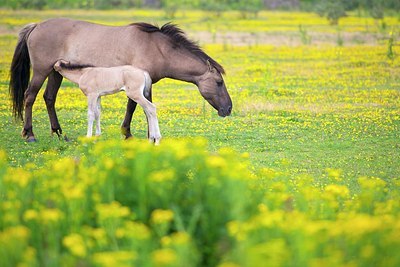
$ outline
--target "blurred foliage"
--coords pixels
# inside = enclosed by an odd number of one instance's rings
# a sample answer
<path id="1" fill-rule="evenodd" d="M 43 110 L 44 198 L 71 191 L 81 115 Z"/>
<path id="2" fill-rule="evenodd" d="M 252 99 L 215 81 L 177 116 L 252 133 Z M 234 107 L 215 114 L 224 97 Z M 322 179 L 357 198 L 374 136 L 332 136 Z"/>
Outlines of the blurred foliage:
<path id="1" fill-rule="evenodd" d="M 400 196 L 398 179 L 387 181 L 373 177 L 360 177 L 352 187 L 339 169 L 326 169 L 326 179 L 315 179 L 306 175 L 290 177 L 283 172 L 265 168 L 250 172 L 247 154 L 239 154 L 228 148 L 222 148 L 216 153 L 208 153 L 205 139 L 167 140 L 158 148 L 145 141 L 97 141 L 93 139 L 82 139 L 80 147 L 84 156 L 62 158 L 50 155 L 45 166 L 40 167 L 30 164 L 15 168 L 8 165 L 5 152 L 0 151 L 0 250 L 3 266 L 204 266 L 399 266 Z"/>
<path id="2" fill-rule="evenodd" d="M 280 0 L 249 0 L 245 1 L 235 0 L 196 0 L 192 1 L 186 0 L 97 0 L 6 0 L 0 0 L 0 7 L 6 7 L 16 9 L 73 8 L 107 9 L 118 8 L 158 7 L 168 10 L 176 10 L 185 8 L 209 10 L 215 12 L 222 12 L 226 10 L 237 10 L 243 12 L 256 13 L 262 9 L 271 8 L 285 9 L 290 8 L 294 9 L 313 10 L 317 7 L 324 6 L 328 9 L 337 9 L 338 6 L 347 11 L 349 10 L 362 9 L 368 10 L 373 16 L 381 17 L 385 9 L 400 11 L 400 1 L 396 0 L 341 0 L 337 1 L 327 0 L 309 0 L 291 1 L 288 5 L 288 1 Z"/>

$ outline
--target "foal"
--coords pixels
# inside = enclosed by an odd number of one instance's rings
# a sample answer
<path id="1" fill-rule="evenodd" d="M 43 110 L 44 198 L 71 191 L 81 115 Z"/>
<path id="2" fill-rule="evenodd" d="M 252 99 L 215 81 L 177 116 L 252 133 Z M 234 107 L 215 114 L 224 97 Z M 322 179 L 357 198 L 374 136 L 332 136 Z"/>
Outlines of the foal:
<path id="1" fill-rule="evenodd" d="M 87 65 L 74 65 L 67 61 L 59 60 L 54 64 L 54 69 L 67 79 L 77 84 L 82 91 L 87 96 L 88 102 L 88 125 L 87 136 L 91 138 L 94 119 L 96 122 L 96 135 L 101 135 L 100 122 L 100 108 L 101 96 L 105 95 L 114 94 L 120 91 L 125 91 L 127 96 L 132 100 L 139 104 L 143 109 L 147 118 L 149 134 L 148 139 L 158 145 L 161 138 L 155 106 L 144 97 L 149 95 L 152 82 L 149 74 L 145 71 L 129 65 L 123 66 L 103 68 L 105 67 L 95 67 Z"/>

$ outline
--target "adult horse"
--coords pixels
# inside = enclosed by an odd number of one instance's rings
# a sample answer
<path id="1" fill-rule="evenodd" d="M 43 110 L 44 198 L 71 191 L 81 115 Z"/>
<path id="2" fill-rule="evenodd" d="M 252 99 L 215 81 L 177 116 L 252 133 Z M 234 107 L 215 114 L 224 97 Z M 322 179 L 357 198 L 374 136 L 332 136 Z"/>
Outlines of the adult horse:
<path id="1" fill-rule="evenodd" d="M 148 72 L 154 84 L 165 77 L 185 81 L 197 85 L 201 94 L 218 112 L 219 116 L 225 117 L 231 114 L 232 102 L 225 85 L 222 75 L 224 71 L 223 67 L 210 57 L 195 43 L 187 38 L 182 30 L 172 24 L 166 24 L 160 28 L 146 23 L 135 23 L 120 27 L 108 26 L 63 18 L 57 18 L 38 23 L 28 24 L 20 31 L 11 66 L 10 92 L 13 103 L 13 110 L 15 117 L 22 119 L 25 107 L 25 116 L 22 134 L 28 141 L 35 141 L 32 125 L 32 108 L 38 93 L 46 78 L 48 78 L 47 86 L 43 96 L 45 101 L 50 121 L 52 133 L 62 136 L 62 130 L 57 117 L 55 109 L 56 96 L 62 81 L 62 76 L 52 68 L 57 60 L 62 59 L 79 64 L 88 64 L 100 67 L 109 67 L 125 65 L 133 65 Z M 130 127 L 132 116 L 137 104 L 129 98 L 125 118 L 120 128 L 127 139 L 131 136 Z M 33 76 L 29 83 L 31 65 Z M 151 93 L 148 98 L 151 102 Z"/>

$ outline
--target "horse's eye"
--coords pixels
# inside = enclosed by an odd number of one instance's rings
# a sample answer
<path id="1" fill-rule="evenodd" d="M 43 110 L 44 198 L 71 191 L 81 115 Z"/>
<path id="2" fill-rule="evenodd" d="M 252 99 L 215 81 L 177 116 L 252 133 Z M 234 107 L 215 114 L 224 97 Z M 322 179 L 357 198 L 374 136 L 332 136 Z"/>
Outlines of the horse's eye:
<path id="1" fill-rule="evenodd" d="M 221 87 L 223 85 L 223 81 L 218 81 L 216 82 L 218 87 Z"/>

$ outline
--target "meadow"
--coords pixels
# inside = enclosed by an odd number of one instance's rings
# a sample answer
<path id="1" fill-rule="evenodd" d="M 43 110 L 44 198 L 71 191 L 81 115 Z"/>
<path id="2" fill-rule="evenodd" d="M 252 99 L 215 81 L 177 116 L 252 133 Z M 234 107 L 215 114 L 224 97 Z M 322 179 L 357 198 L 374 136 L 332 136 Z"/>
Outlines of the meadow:
<path id="1" fill-rule="evenodd" d="M 133 140 L 124 141 L 119 131 L 127 100 L 123 94 L 103 97 L 102 126 L 103 136 L 93 139 L 86 139 L 86 98 L 74 84 L 64 81 L 56 105 L 61 126 L 71 141 L 66 142 L 51 135 L 46 108 L 40 92 L 34 107 L 33 124 L 38 143 L 26 143 L 20 136 L 22 124 L 13 120 L 8 93 L 9 68 L 19 29 L 25 24 L 59 16 L 78 18 L 113 25 L 122 25 L 137 21 L 153 22 L 161 25 L 169 20 L 161 10 L 95 11 L 71 10 L 20 11 L 0 10 L 0 244 L 1 266 L 260 266 L 260 262 L 268 266 L 399 266 L 400 200 L 400 26 L 399 17 L 386 17 L 384 23 L 359 14 L 350 14 L 334 26 L 315 14 L 296 12 L 261 12 L 258 17 L 243 19 L 235 12 L 227 12 L 220 17 L 197 11 L 178 12 L 174 21 L 193 39 L 198 40 L 206 52 L 224 66 L 227 73 L 225 80 L 233 102 L 233 111 L 230 117 L 220 118 L 202 97 L 194 85 L 165 79 L 154 85 L 153 92 L 163 138 L 159 147 L 147 143 L 145 117 L 139 106 L 132 123 Z"/>

